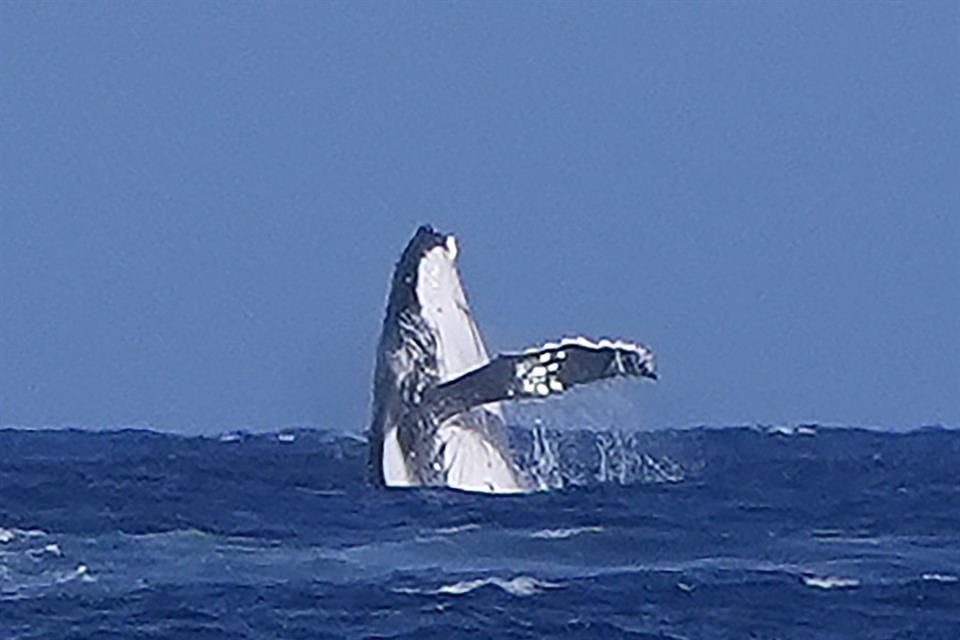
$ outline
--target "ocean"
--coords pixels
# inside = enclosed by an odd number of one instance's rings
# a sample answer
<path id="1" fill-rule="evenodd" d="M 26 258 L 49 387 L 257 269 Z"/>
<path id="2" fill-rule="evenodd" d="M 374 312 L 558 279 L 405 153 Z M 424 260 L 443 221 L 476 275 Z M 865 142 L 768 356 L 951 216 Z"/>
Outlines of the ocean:
<path id="1" fill-rule="evenodd" d="M 361 437 L 313 429 L 195 438 L 132 428 L 109 431 L 7 429 L 0 431 L 0 639 L 409 638 L 495 637 L 510 638 L 960 638 L 960 432 L 936 427 L 903 432 L 811 427 L 807 428 L 702 428 L 629 434 L 513 429 L 514 446 L 548 491 L 519 496 L 488 496 L 438 489 L 376 490 L 366 480 L 366 443 Z"/>

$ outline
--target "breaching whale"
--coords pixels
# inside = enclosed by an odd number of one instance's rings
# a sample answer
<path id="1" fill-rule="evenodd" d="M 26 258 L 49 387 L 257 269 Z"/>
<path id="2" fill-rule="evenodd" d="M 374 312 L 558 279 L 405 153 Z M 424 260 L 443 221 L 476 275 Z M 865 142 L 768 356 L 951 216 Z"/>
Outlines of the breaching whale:
<path id="1" fill-rule="evenodd" d="M 592 340 L 582 337 L 566 338 L 514 353 L 504 353 L 491 360 L 468 304 L 456 264 L 458 249 L 455 237 L 422 225 L 408 244 L 394 270 L 375 366 L 371 424 L 369 432 L 369 471 L 372 483 L 381 486 L 444 486 L 463 490 L 496 493 L 517 493 L 537 489 L 516 463 L 508 444 L 501 403 L 557 395 L 572 386 L 618 376 L 639 376 L 656 379 L 654 354 L 642 344 L 617 340 Z"/>

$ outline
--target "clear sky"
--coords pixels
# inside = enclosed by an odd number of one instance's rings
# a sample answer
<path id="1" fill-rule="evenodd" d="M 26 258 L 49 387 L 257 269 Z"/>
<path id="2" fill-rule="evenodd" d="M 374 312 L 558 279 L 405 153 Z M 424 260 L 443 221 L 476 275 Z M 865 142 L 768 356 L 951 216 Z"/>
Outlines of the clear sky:
<path id="1" fill-rule="evenodd" d="M 461 266 L 473 308 L 493 350 L 518 348 L 567 333 L 632 338 L 651 344 L 659 356 L 661 382 L 623 387 L 646 427 L 806 421 L 904 428 L 936 423 L 960 426 L 960 8 L 957 2 L 272 3 L 234 2 L 3 2 L 0 6 L 0 424 L 114 426 L 134 423 L 189 433 L 308 424 L 360 432 L 366 426 L 374 352 L 392 265 L 417 225 L 425 221 L 460 236 Z"/>

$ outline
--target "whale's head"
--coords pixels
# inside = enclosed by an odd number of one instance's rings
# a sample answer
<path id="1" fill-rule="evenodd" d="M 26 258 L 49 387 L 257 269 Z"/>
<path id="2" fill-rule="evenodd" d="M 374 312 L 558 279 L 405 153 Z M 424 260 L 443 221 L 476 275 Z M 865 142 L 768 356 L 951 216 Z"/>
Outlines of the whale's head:
<path id="1" fill-rule="evenodd" d="M 453 379 L 488 362 L 488 354 L 468 304 L 457 265 L 458 247 L 455 236 L 441 233 L 428 226 L 420 226 L 408 244 L 394 270 L 377 357 L 374 385 L 373 418 L 370 435 L 374 442 L 388 441 L 399 414 L 411 405 L 416 405 L 427 387 Z M 402 480 L 391 481 L 390 475 L 402 472 L 380 467 L 381 451 L 372 451 L 371 472 L 376 481 L 402 485 Z"/>
<path id="2" fill-rule="evenodd" d="M 428 226 L 421 226 L 409 243 L 395 268 L 383 334 L 396 332 L 397 340 L 391 345 L 396 358 L 395 372 L 401 376 L 409 372 L 408 363 L 426 367 L 436 376 L 436 382 L 445 382 L 488 362 L 487 352 L 466 298 L 457 265 L 458 245 L 455 236 L 438 232 Z"/>

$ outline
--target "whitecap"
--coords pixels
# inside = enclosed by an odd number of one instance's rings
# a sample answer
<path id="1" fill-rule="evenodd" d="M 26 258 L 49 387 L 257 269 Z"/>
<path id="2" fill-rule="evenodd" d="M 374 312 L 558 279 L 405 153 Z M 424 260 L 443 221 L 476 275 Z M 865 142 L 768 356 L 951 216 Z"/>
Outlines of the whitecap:
<path id="1" fill-rule="evenodd" d="M 589 526 L 567 528 L 545 529 L 536 531 L 530 534 L 530 538 L 541 539 L 549 539 L 553 540 L 560 539 L 565 539 L 585 533 L 599 533 L 605 530 L 602 526 L 593 525 Z"/>
<path id="2" fill-rule="evenodd" d="M 802 576 L 803 582 L 808 586 L 824 589 L 845 588 L 855 588 L 860 585 L 860 581 L 854 578 L 838 576 Z"/>
<path id="3" fill-rule="evenodd" d="M 485 586 L 494 586 L 513 596 L 526 597 L 541 593 L 546 590 L 562 588 L 566 585 L 536 579 L 530 576 L 518 576 L 511 579 L 493 577 L 459 581 L 454 583 L 443 585 L 436 589 L 426 590 L 408 587 L 399 587 L 392 590 L 395 592 L 405 594 L 438 595 L 465 595 Z"/>
<path id="4" fill-rule="evenodd" d="M 795 426 L 791 425 L 774 425 L 766 427 L 766 433 L 770 435 L 791 436 L 817 436 L 817 429 L 815 425 L 804 424 Z"/>
<path id="5" fill-rule="evenodd" d="M 447 527 L 443 527 L 434 529 L 434 532 L 441 535 L 457 534 L 458 533 L 479 529 L 481 525 L 477 523 L 467 523 L 462 525 Z"/>
<path id="6" fill-rule="evenodd" d="M 30 556 L 36 558 L 40 558 L 45 555 L 49 554 L 54 556 L 61 557 L 63 554 L 58 544 L 53 543 L 45 545 L 43 548 L 37 549 L 31 549 L 27 551 Z"/>
<path id="7" fill-rule="evenodd" d="M 56 579 L 57 583 L 61 584 L 73 581 L 79 579 L 83 582 L 94 582 L 95 578 L 89 573 L 89 569 L 87 565 L 80 563 L 74 570 L 60 574 Z"/>
<path id="8" fill-rule="evenodd" d="M 443 585 L 435 592 L 439 594 L 462 595 L 484 586 L 493 585 L 512 595 L 522 597 L 538 594 L 547 589 L 562 588 L 563 584 L 537 580 L 530 576 L 518 576 L 509 580 L 493 577 L 458 582 L 450 585 Z"/>
<path id="9" fill-rule="evenodd" d="M 920 577 L 925 581 L 931 581 L 943 583 L 955 583 L 960 582 L 960 577 L 952 574 L 930 573 L 925 573 Z"/>
<path id="10" fill-rule="evenodd" d="M 447 585 L 443 585 L 436 590 L 430 592 L 435 594 L 460 595 L 468 593 L 483 586 L 493 583 L 491 579 L 476 579 L 472 580 L 461 581 Z"/>
<path id="11" fill-rule="evenodd" d="M 6 528 L 0 527 L 0 543 L 6 544 L 18 537 L 30 538 L 37 537 L 41 537 L 49 535 L 47 531 L 36 529 L 30 529 Z"/>

